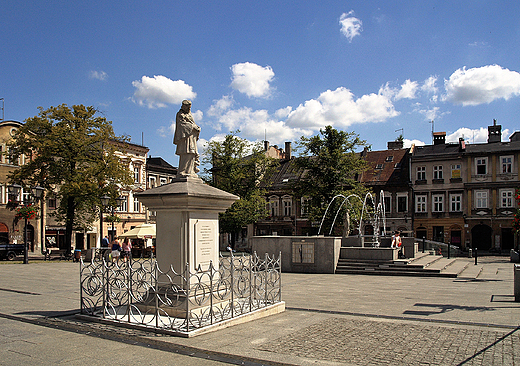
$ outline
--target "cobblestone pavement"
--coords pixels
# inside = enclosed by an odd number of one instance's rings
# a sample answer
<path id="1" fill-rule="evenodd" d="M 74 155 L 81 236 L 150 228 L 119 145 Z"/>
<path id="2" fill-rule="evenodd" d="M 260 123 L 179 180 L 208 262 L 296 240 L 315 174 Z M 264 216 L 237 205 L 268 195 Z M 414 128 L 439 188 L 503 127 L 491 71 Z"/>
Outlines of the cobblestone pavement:
<path id="1" fill-rule="evenodd" d="M 361 365 L 479 365 L 487 366 L 498 365 L 520 365 L 520 333 L 519 328 L 511 330 L 498 330 L 481 327 L 472 329 L 433 325 L 422 325 L 397 322 L 356 319 L 330 318 L 330 319 L 314 324 L 292 335 L 283 337 L 263 345 L 260 349 L 272 352 L 296 355 L 300 357 Z"/>

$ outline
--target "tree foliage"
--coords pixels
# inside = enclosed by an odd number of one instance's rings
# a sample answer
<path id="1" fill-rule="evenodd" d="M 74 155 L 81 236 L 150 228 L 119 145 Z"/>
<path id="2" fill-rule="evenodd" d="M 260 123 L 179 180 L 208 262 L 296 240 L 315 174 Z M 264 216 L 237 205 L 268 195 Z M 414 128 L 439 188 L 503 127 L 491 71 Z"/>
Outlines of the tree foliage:
<path id="1" fill-rule="evenodd" d="M 213 141 L 209 142 L 204 152 L 203 164 L 206 165 L 204 178 L 210 185 L 241 197 L 228 210 L 219 216 L 220 231 L 232 234 L 233 245 L 237 234 L 244 226 L 253 223 L 267 215 L 264 193 L 257 185 L 274 163 L 265 154 L 260 144 L 253 144 L 237 136 L 237 131 L 226 135 L 223 141 Z"/>
<path id="2" fill-rule="evenodd" d="M 25 187 L 39 185 L 55 193 L 59 203 L 56 213 L 56 219 L 66 225 L 66 244 L 70 251 L 73 228 L 86 228 L 99 216 L 100 196 L 107 194 L 115 198 L 119 189 L 132 183 L 131 174 L 128 168 L 122 164 L 118 157 L 114 155 L 114 142 L 127 140 L 115 135 L 110 121 L 103 117 L 97 115 L 97 110 L 91 106 L 75 105 L 70 108 L 64 104 L 57 107 L 51 107 L 45 110 L 40 107 L 38 115 L 27 119 L 24 125 L 18 129 L 12 140 L 8 145 L 8 153 L 11 159 L 17 159 L 25 155 L 25 162 L 8 176 L 9 180 Z"/>
<path id="3" fill-rule="evenodd" d="M 326 126 L 325 129 L 321 129 L 319 134 L 311 137 L 301 137 L 297 148 L 302 149 L 304 157 L 296 159 L 296 164 L 304 171 L 303 176 L 293 187 L 298 197 L 310 197 L 310 206 L 308 210 L 311 220 L 315 222 L 320 222 L 325 212 L 327 206 L 335 196 L 355 194 L 363 198 L 368 190 L 356 179 L 358 174 L 362 173 L 367 168 L 367 164 L 356 151 L 367 146 L 366 141 L 360 139 L 358 135 L 353 132 L 339 131 L 330 126 Z M 334 205 L 329 209 L 330 213 L 325 223 L 326 233 L 330 227 L 342 200 L 336 200 Z M 358 217 L 362 203 L 356 199 L 351 199 L 350 201 L 356 217 Z M 345 215 L 339 215 L 340 219 Z M 343 205 L 343 210 L 347 207 Z"/>

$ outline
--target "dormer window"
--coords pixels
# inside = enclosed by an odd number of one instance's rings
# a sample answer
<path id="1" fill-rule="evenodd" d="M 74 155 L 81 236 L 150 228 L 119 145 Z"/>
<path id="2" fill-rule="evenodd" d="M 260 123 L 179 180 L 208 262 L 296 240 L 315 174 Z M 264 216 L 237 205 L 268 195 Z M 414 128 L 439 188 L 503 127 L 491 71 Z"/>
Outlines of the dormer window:
<path id="1" fill-rule="evenodd" d="M 386 158 L 386 162 L 392 162 L 394 159 L 394 157 L 392 156 L 387 156 Z"/>
<path id="2" fill-rule="evenodd" d="M 377 164 L 375 169 L 380 170 L 384 169 L 383 168 L 383 164 Z"/>

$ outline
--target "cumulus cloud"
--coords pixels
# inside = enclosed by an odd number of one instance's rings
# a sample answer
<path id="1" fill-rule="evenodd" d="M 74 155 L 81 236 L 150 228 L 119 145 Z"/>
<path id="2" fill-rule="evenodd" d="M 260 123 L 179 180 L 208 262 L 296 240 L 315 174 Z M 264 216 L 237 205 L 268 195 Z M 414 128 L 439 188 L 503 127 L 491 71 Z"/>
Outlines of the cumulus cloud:
<path id="1" fill-rule="evenodd" d="M 399 88 L 395 88 L 391 87 L 389 81 L 379 89 L 379 94 L 384 96 L 390 99 L 396 100 L 405 99 L 415 99 L 417 96 L 417 92 L 419 88 L 418 82 L 407 79 Z"/>
<path id="2" fill-rule="evenodd" d="M 476 129 L 472 129 L 463 127 L 450 134 L 446 136 L 446 142 L 458 142 L 459 138 L 463 138 L 470 143 L 486 143 L 488 139 L 488 131 L 487 127 L 481 127 Z M 502 131 L 502 135 L 501 137 L 502 141 L 507 141 L 510 134 L 509 128 Z"/>
<path id="3" fill-rule="evenodd" d="M 414 140 L 404 139 L 403 142 L 404 143 L 403 147 L 405 148 L 409 148 L 413 145 L 418 146 L 422 146 L 426 145 L 425 142 L 415 139 Z"/>
<path id="4" fill-rule="evenodd" d="M 141 80 L 132 81 L 132 85 L 136 88 L 132 100 L 141 106 L 145 105 L 149 108 L 158 108 L 165 107 L 169 104 L 180 104 L 185 99 L 194 99 L 197 94 L 193 92 L 193 88 L 182 80 L 178 80 L 174 81 L 162 75 L 157 75 L 152 78 L 144 75 Z"/>
<path id="5" fill-rule="evenodd" d="M 445 83 L 446 94 L 443 99 L 451 102 L 465 106 L 477 105 L 491 102 L 497 99 L 503 99 L 507 100 L 512 97 L 520 95 L 520 74 L 497 65 L 490 65 L 477 68 L 473 68 L 466 70 L 466 68 L 459 69 L 454 72 Z"/>
<path id="6" fill-rule="evenodd" d="M 363 29 L 362 28 L 362 21 L 354 16 L 354 12 L 352 9 L 350 12 L 342 14 L 339 22 L 341 26 L 340 32 L 347 38 L 349 42 L 352 42 L 353 38 L 359 35 Z"/>
<path id="7" fill-rule="evenodd" d="M 106 72 L 102 71 L 98 71 L 92 70 L 89 74 L 89 78 L 103 81 L 107 79 L 108 75 Z"/>
<path id="8" fill-rule="evenodd" d="M 265 135 L 271 141 L 278 143 L 291 140 L 296 139 L 303 135 L 312 135 L 312 130 L 288 126 L 285 122 L 272 117 L 267 110 L 254 110 L 248 107 L 244 107 L 237 109 L 230 109 L 218 116 L 218 120 L 216 129 L 230 131 L 240 130 L 242 135 L 253 140 L 263 140 Z"/>
<path id="9" fill-rule="evenodd" d="M 347 127 L 355 123 L 380 122 L 392 117 L 399 115 L 389 97 L 383 94 L 368 94 L 356 99 L 351 91 L 343 87 L 340 87 L 335 90 L 328 90 L 320 94 L 319 98 L 309 100 L 299 106 L 288 115 L 287 124 L 290 126 L 309 129 L 318 129 L 324 126 L 329 125 L 341 128 Z"/>
<path id="10" fill-rule="evenodd" d="M 287 107 L 279 109 L 275 112 L 275 116 L 281 119 L 284 118 L 288 117 L 288 116 L 292 110 L 292 108 L 291 106 L 287 106 Z"/>
<path id="11" fill-rule="evenodd" d="M 222 97 L 222 98 L 218 100 L 214 100 L 213 103 L 207 112 L 209 116 L 218 116 L 230 108 L 234 105 L 234 100 L 232 96 L 227 95 Z"/>
<path id="12" fill-rule="evenodd" d="M 246 62 L 236 64 L 231 67 L 232 73 L 232 82 L 230 86 L 234 89 L 245 94 L 249 97 L 266 98 L 271 95 L 271 88 L 270 83 L 273 79 L 275 74 L 270 66 L 263 67 L 254 63 Z"/>

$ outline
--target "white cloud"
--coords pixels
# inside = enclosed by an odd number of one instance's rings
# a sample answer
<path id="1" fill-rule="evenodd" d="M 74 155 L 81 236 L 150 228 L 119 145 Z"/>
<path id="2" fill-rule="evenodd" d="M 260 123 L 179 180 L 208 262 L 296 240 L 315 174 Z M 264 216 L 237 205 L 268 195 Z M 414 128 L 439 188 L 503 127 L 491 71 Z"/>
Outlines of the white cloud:
<path id="1" fill-rule="evenodd" d="M 354 16 L 354 12 L 352 9 L 350 12 L 342 14 L 339 22 L 341 26 L 341 33 L 352 43 L 353 38 L 359 35 L 363 29 L 362 28 L 362 21 Z"/>
<path id="2" fill-rule="evenodd" d="M 132 100 L 140 105 L 145 105 L 149 108 L 158 108 L 165 107 L 169 104 L 180 104 L 185 99 L 194 99 L 197 94 L 193 92 L 193 88 L 182 80 L 178 80 L 174 81 L 162 75 L 157 75 L 152 78 L 145 76 L 142 77 L 141 81 L 137 80 L 132 82 L 132 85 L 136 88 Z"/>
<path id="3" fill-rule="evenodd" d="M 275 112 L 275 116 L 281 119 L 284 118 L 288 117 L 288 116 L 292 110 L 292 108 L 291 106 L 287 106 L 287 107 L 279 109 Z"/>
<path id="4" fill-rule="evenodd" d="M 299 106 L 289 114 L 287 121 L 288 126 L 310 129 L 318 129 L 327 125 L 331 125 L 337 127 L 347 127 L 355 123 L 380 122 L 392 117 L 399 115 L 388 96 L 383 94 L 368 94 L 356 99 L 351 91 L 343 87 L 340 87 L 333 91 L 329 90 L 320 94 L 319 98 L 309 100 Z"/>
<path id="5" fill-rule="evenodd" d="M 214 102 L 211 106 L 207 112 L 209 116 L 218 116 L 225 112 L 227 110 L 235 104 L 234 100 L 232 96 L 227 95 L 222 97 L 222 98 L 218 100 L 214 100 Z"/>
<path id="6" fill-rule="evenodd" d="M 478 68 L 472 68 L 467 70 L 464 68 L 456 70 L 445 82 L 446 93 L 444 99 L 457 104 L 461 104 L 465 106 L 477 105 L 491 102 L 497 99 L 503 99 L 507 100 L 512 97 L 520 95 L 520 73 L 506 69 L 498 65 L 489 65 Z"/>
<path id="7" fill-rule="evenodd" d="M 463 127 L 450 134 L 446 136 L 446 142 L 458 142 L 459 138 L 463 138 L 470 143 L 486 143 L 488 139 L 488 131 L 487 127 L 481 127 L 477 129 L 472 129 Z M 502 141 L 508 141 L 508 137 L 510 134 L 509 128 L 502 131 L 502 135 L 501 137 Z"/>
<path id="8" fill-rule="evenodd" d="M 426 92 L 430 94 L 435 94 L 438 92 L 438 88 L 436 87 L 436 83 L 438 79 L 438 77 L 436 76 L 431 76 L 427 79 L 426 79 L 421 87 L 421 90 Z"/>
<path id="9" fill-rule="evenodd" d="M 391 87 L 389 81 L 384 85 L 380 87 L 379 94 L 384 96 L 389 99 L 397 100 L 404 99 L 415 99 L 417 96 L 417 92 L 419 88 L 418 82 L 407 79 L 399 88 L 395 88 Z"/>
<path id="10" fill-rule="evenodd" d="M 418 82 L 414 81 L 413 82 L 409 79 L 407 79 L 404 84 L 401 85 L 401 88 L 395 96 L 395 100 L 406 99 L 415 99 L 418 88 Z"/>
<path id="11" fill-rule="evenodd" d="M 107 79 L 108 75 L 106 72 L 102 71 L 98 71 L 92 70 L 89 74 L 89 78 L 103 81 Z"/>
<path id="12" fill-rule="evenodd" d="M 236 64 L 231 67 L 232 73 L 232 82 L 230 86 L 234 89 L 246 94 L 249 97 L 268 98 L 271 94 L 271 87 L 269 83 L 273 80 L 275 74 L 270 66 L 263 67 L 254 63 L 246 62 Z"/>
<path id="13" fill-rule="evenodd" d="M 403 147 L 405 148 L 409 148 L 413 145 L 412 144 L 416 146 L 422 146 L 426 145 L 425 142 L 415 139 L 414 140 L 404 139 L 403 142 L 404 143 Z"/>

